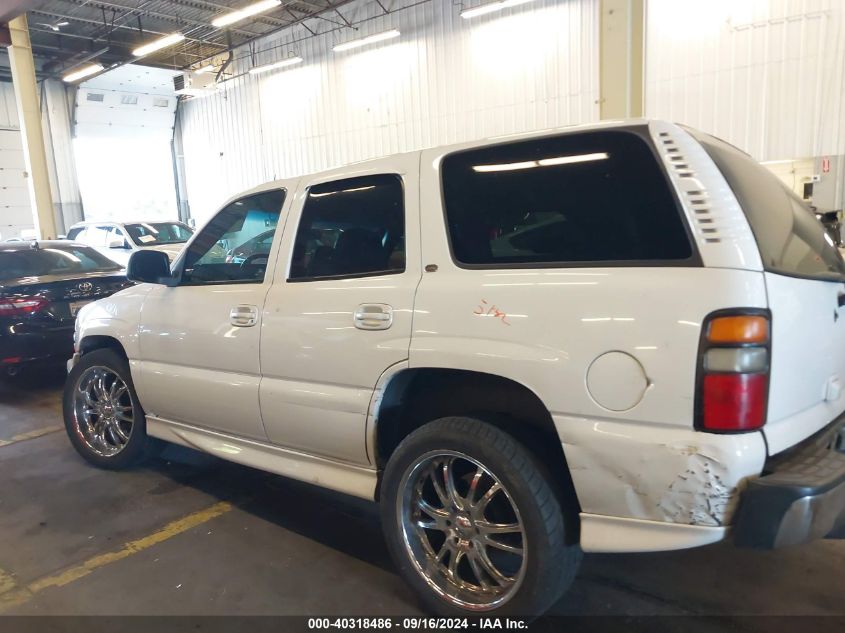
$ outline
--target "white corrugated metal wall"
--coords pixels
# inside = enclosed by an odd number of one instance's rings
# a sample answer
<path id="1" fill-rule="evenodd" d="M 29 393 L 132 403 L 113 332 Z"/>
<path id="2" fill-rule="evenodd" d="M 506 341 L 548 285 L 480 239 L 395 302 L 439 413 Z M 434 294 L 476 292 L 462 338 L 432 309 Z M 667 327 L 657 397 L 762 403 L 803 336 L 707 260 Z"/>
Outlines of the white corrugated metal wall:
<path id="1" fill-rule="evenodd" d="M 56 220 L 60 232 L 71 223 L 82 218 L 81 202 L 75 174 L 74 159 L 71 143 L 71 120 L 67 88 L 61 81 L 47 80 L 39 83 L 39 87 L 42 104 L 42 123 L 48 161 L 49 176 Z M 34 231 L 34 223 L 26 176 L 26 171 L 13 84 L 0 81 L 0 239 L 31 235 Z"/>
<path id="2" fill-rule="evenodd" d="M 55 78 L 40 82 L 42 105 L 42 120 L 50 173 L 50 182 L 55 214 L 59 231 L 64 232 L 74 223 L 83 219 L 83 211 L 76 171 L 75 156 L 73 151 L 72 106 L 74 90 Z"/>
<path id="3" fill-rule="evenodd" d="M 649 0 L 646 23 L 646 115 L 676 121 L 716 134 L 749 152 L 759 160 L 780 160 L 845 153 L 845 2 L 840 0 Z"/>
<path id="4" fill-rule="evenodd" d="M 14 92 L 12 84 L 7 82 L 0 82 L 0 128 L 4 128 L 8 129 L 12 128 L 17 129 L 19 125 Z"/>
<path id="5" fill-rule="evenodd" d="M 31 229 L 33 224 L 29 201 L 22 141 L 13 87 L 11 83 L 0 82 L 0 240 L 19 236 L 22 230 Z"/>
<path id="6" fill-rule="evenodd" d="M 406 8 L 386 16 L 373 0 L 344 6 L 343 14 L 360 28 L 354 32 L 349 28 L 294 42 L 306 33 L 300 27 L 256 44 L 255 65 L 262 65 L 296 53 L 305 61 L 296 67 L 260 75 L 244 74 L 253 65 L 247 50 L 239 50 L 234 65 L 235 77 L 213 96 L 192 99 L 180 106 L 188 196 L 192 215 L 203 221 L 224 199 L 248 187 L 270 179 L 306 173 L 372 157 L 469 139 L 584 122 L 598 118 L 598 0 L 540 0 L 492 15 L 466 20 L 459 18 L 460 7 L 449 0 L 405 1 L 385 4 L 391 9 Z M 401 30 L 401 38 L 364 48 L 335 54 L 331 49 L 337 43 L 394 28 Z"/>

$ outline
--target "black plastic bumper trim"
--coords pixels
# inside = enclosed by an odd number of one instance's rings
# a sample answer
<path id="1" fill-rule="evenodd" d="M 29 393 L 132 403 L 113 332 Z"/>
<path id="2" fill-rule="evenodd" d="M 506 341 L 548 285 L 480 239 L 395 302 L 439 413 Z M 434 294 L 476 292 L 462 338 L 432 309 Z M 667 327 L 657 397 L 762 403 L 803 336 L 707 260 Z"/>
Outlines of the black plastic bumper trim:
<path id="1" fill-rule="evenodd" d="M 763 476 L 749 482 L 742 495 L 734 527 L 734 541 L 737 546 L 766 549 L 798 544 L 825 537 L 838 538 L 845 534 L 845 447 L 842 440 L 845 429 L 845 414 L 819 433 L 800 444 L 783 455 L 779 455 L 767 461 Z"/>

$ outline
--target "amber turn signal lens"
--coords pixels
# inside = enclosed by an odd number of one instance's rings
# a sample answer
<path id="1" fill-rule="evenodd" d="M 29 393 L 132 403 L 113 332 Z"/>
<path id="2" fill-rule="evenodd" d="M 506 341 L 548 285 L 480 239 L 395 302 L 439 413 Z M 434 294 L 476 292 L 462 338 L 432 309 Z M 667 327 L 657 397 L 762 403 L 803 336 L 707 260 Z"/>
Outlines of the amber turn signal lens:
<path id="1" fill-rule="evenodd" d="M 769 326 L 767 318 L 762 316 L 738 316 L 719 317 L 712 320 L 710 324 L 707 340 L 711 343 L 731 343 L 735 344 L 750 343 L 766 343 L 769 339 Z"/>

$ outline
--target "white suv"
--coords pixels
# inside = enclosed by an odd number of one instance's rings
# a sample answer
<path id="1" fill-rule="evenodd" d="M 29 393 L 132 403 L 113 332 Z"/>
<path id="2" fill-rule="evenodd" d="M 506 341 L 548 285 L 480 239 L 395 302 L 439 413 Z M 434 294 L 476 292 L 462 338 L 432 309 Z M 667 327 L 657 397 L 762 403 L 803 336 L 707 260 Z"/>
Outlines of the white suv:
<path id="1" fill-rule="evenodd" d="M 132 253 L 142 249 L 162 250 L 173 261 L 193 234 L 193 230 L 182 222 L 168 221 L 136 222 L 86 221 L 74 224 L 68 231 L 67 239 L 82 243 L 92 247 L 119 264 L 126 266 Z"/>
<path id="2" fill-rule="evenodd" d="M 310 176 L 268 183 L 233 199 L 197 234 L 171 268 L 161 253 L 140 251 L 131 259 L 127 276 L 141 284 L 87 306 L 81 312 L 63 405 L 71 443 L 88 461 L 106 468 L 125 468 L 143 455 L 151 437 L 182 444 L 226 459 L 380 502 L 386 538 L 399 571 L 434 612 L 538 614 L 559 598 L 575 576 L 582 552 L 657 551 L 699 546 L 732 537 L 740 545 L 769 548 L 835 535 L 845 524 L 845 314 L 845 264 L 819 223 L 776 178 L 740 151 L 712 137 L 663 122 L 629 121 L 512 136 L 393 156 Z M 274 230 L 269 250 L 237 247 Z M 214 256 L 219 241 L 241 258 Z"/>

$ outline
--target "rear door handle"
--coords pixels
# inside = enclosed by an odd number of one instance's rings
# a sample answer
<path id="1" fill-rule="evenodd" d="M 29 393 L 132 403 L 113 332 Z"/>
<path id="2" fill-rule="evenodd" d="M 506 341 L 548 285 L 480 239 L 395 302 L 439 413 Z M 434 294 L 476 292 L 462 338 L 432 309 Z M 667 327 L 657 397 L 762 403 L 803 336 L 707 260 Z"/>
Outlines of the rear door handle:
<path id="1" fill-rule="evenodd" d="M 393 310 L 391 306 L 384 304 L 360 304 L 354 314 L 354 324 L 356 328 L 366 330 L 384 330 L 391 327 L 393 320 Z"/>
<path id="2" fill-rule="evenodd" d="M 258 318 L 258 310 L 256 306 L 250 305 L 239 305 L 231 308 L 229 318 L 231 325 L 238 327 L 251 327 L 256 325 Z"/>

